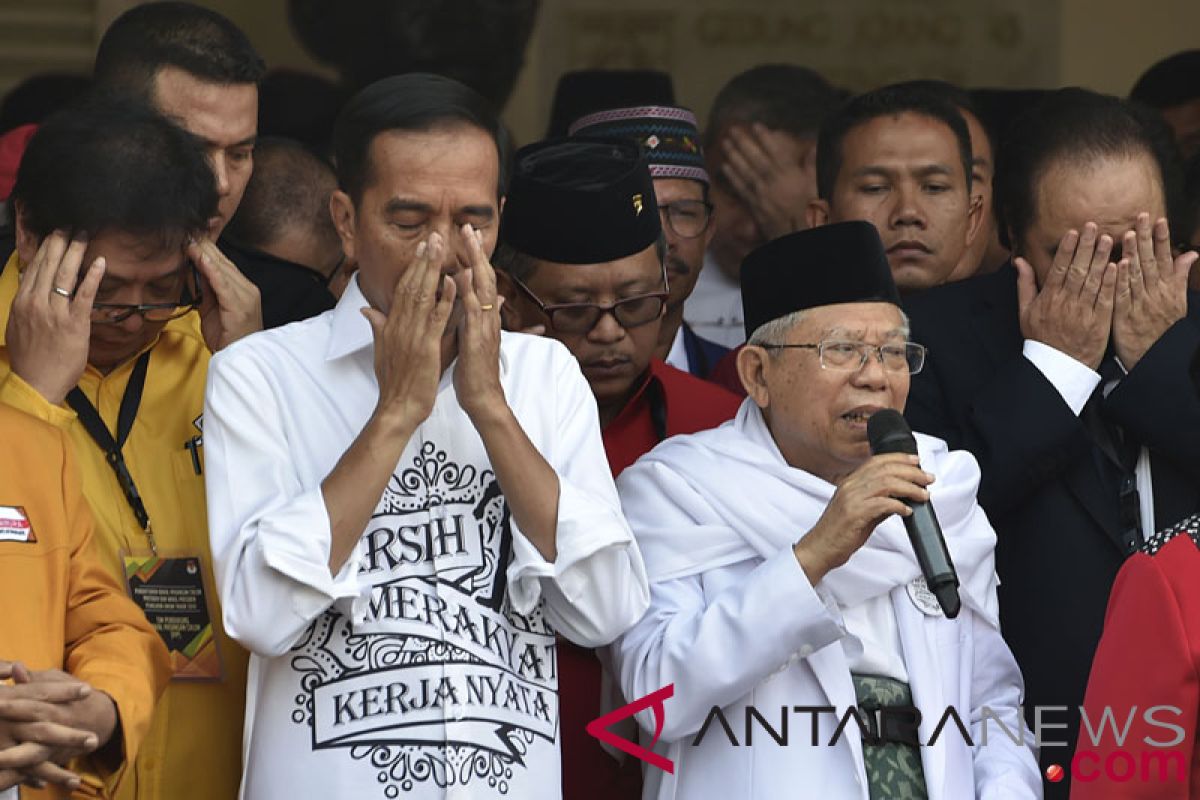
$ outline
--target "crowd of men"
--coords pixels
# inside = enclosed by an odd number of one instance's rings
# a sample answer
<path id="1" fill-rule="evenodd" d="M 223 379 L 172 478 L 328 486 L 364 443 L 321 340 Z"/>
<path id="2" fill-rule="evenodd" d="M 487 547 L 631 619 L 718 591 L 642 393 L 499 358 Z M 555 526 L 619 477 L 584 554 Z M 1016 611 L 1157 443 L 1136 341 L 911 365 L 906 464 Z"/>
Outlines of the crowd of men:
<path id="1" fill-rule="evenodd" d="M 103 35 L 89 88 L 53 114 L 0 135 L 8 218 L 0 280 L 0 576 L 9 591 L 0 628 L 0 800 L 71 796 L 154 800 L 246 798 L 862 798 L 1189 797 L 1199 695 L 1172 592 L 1146 617 L 1133 573 L 1109 596 L 1126 561 L 1152 586 L 1172 538 L 1200 540 L 1200 297 L 1200 121 L 1200 50 L 1172 56 L 1149 70 L 1127 100 L 1087 91 L 972 92 L 938 81 L 912 81 L 849 95 L 802 66 L 762 65 L 734 77 L 718 94 L 704 128 L 660 76 L 613 101 L 630 76 L 567 75 L 556 98 L 556 134 L 516 149 L 495 110 L 470 87 L 437 74 L 398 74 L 363 87 L 342 106 L 325 149 L 257 133 L 263 59 L 228 19 L 188 2 L 158 2 L 128 10 Z M 1091 723 L 1178 698 L 1188 725 L 1157 784 L 1116 780 Z M 936 510 L 962 604 L 950 608 L 908 533 L 925 502 Z M 875 452 L 868 429 L 894 409 L 915 431 L 905 452 Z M 600 738 L 591 722 L 646 695 L 659 700 Z M 1159 631 L 1130 652 L 1108 638 L 1133 629 Z M 1158 648 L 1179 658 L 1178 673 L 1156 669 Z"/>

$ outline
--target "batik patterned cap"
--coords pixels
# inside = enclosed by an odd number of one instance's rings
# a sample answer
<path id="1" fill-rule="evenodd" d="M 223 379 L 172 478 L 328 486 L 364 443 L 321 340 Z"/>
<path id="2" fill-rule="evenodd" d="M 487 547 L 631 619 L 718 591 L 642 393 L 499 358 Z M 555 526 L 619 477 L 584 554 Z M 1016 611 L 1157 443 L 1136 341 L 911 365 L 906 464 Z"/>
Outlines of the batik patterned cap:
<path id="1" fill-rule="evenodd" d="M 709 184 L 709 177 L 705 169 L 696 116 L 689 109 L 667 106 L 640 106 L 599 111 L 580 118 L 569 127 L 569 135 L 603 136 L 633 139 L 641 144 L 646 155 L 652 178 L 686 178 Z"/>

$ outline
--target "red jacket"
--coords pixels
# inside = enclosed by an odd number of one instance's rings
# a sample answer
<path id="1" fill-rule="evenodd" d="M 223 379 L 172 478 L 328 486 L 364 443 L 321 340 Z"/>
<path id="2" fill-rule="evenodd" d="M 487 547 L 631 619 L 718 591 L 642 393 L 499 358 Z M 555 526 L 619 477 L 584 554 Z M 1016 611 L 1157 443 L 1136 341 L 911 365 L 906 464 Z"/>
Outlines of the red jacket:
<path id="1" fill-rule="evenodd" d="M 1118 575 L 1110 597 L 1104 631 L 1094 659 L 1084 705 L 1086 720 L 1081 728 L 1072 770 L 1072 800 L 1127 800 L 1134 797 L 1161 800 L 1200 800 L 1200 753 L 1196 746 L 1197 715 L 1200 710 L 1200 523 L 1199 515 L 1172 529 L 1175 535 L 1153 555 L 1138 552 L 1127 560 Z M 1124 737 L 1114 736 L 1111 723 L 1100 733 L 1101 720 L 1110 711 L 1119 733 L 1129 726 Z"/>
<path id="2" fill-rule="evenodd" d="M 720 387 L 656 360 L 652 362 L 644 383 L 619 414 L 601 431 L 613 478 L 666 437 L 700 431 L 717 426 L 735 416 L 741 399 Z M 560 638 L 558 649 L 560 708 L 564 800 L 637 800 L 640 796 L 640 763 L 628 758 L 621 764 L 584 731 L 587 724 L 601 715 L 601 666 L 593 651 L 578 647 Z"/>

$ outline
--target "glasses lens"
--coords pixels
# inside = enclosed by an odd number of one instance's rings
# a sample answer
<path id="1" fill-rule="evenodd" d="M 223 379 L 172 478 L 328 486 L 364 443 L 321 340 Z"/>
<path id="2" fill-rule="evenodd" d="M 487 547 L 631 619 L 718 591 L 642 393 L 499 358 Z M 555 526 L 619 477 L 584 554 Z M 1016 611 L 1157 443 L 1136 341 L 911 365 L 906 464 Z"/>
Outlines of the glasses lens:
<path id="1" fill-rule="evenodd" d="M 183 316 L 193 308 L 189 305 L 184 306 L 171 306 L 159 308 L 148 308 L 143 311 L 144 318 L 148 321 L 153 322 L 163 322 L 172 320 Z"/>
<path id="2" fill-rule="evenodd" d="M 619 323 L 626 328 L 636 327 L 650 322 L 659 317 L 663 309 L 664 301 L 661 296 L 646 296 L 626 299 L 617 303 L 614 308 L 614 313 Z"/>
<path id="3" fill-rule="evenodd" d="M 682 200 L 665 206 L 668 224 L 677 235 L 687 238 L 693 238 L 702 234 L 708 224 L 709 210 L 705 202 L 694 200 Z"/>
<path id="4" fill-rule="evenodd" d="M 926 348 L 922 345 L 914 343 L 908 343 L 906 346 L 906 355 L 908 371 L 912 374 L 917 374 L 922 370 L 927 352 Z"/>
<path id="5" fill-rule="evenodd" d="M 844 370 L 855 370 L 862 364 L 862 357 L 859 343 L 838 341 L 828 341 L 821 343 L 819 352 L 822 364 L 825 368 Z"/>
<path id="6" fill-rule="evenodd" d="M 92 322 L 105 324 L 122 322 L 126 319 L 133 313 L 133 309 L 129 307 L 118 306 L 114 307 L 94 307 L 91 311 L 90 318 Z"/>
<path id="7" fill-rule="evenodd" d="M 599 318 L 600 310 L 593 306 L 580 305 L 556 308 L 550 311 L 550 322 L 553 329 L 563 333 L 583 333 L 591 330 Z"/>

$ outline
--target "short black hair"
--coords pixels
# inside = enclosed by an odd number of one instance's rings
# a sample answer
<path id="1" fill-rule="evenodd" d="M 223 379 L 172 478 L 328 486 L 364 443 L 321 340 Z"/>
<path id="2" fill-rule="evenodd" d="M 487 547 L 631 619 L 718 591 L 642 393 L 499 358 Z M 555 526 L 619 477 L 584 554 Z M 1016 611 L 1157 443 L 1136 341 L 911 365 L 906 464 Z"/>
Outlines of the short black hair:
<path id="1" fill-rule="evenodd" d="M 134 7 L 122 14 L 110 25 L 99 44 L 94 67 L 94 80 L 106 89 L 130 92 L 147 101 L 153 101 L 154 79 L 163 67 L 175 67 L 199 79 L 220 85 L 257 84 L 265 74 L 265 64 L 245 34 L 227 18 L 216 12 L 191 3 L 170 1 L 145 3 Z"/>
<path id="2" fill-rule="evenodd" d="M 371 179 L 369 157 L 370 145 L 379 134 L 391 131 L 426 132 L 442 127 L 466 124 L 486 132 L 496 144 L 500 168 L 498 195 L 503 195 L 510 148 L 508 136 L 491 106 L 480 94 L 456 80 L 428 73 L 409 73 L 381 79 L 361 90 L 343 108 L 334 126 L 334 143 L 335 163 L 340 186 L 356 204 Z"/>
<path id="3" fill-rule="evenodd" d="M 798 138 L 815 138 L 824 119 L 840 105 L 845 95 L 814 70 L 797 65 L 776 63 L 756 66 L 735 76 L 718 93 L 713 102 L 705 134 L 706 147 L 712 147 L 715 138 L 731 125 L 757 122 L 770 129 L 787 133 Z"/>
<path id="4" fill-rule="evenodd" d="M 965 112 L 977 119 L 984 131 L 994 158 L 998 145 L 997 137 L 990 126 L 984 122 L 983 115 L 971 92 L 956 84 L 945 81 L 930 79 L 908 81 L 905 85 L 926 90 L 941 97 L 953 105 L 960 113 Z"/>
<path id="5" fill-rule="evenodd" d="M 0 134 L 26 124 L 37 124 L 56 111 L 86 94 L 92 83 L 90 77 L 63 73 L 39 73 L 26 78 L 11 89 L 0 102 Z"/>
<path id="6" fill-rule="evenodd" d="M 1137 81 L 1130 93 L 1130 99 L 1159 110 L 1175 107 L 1200 98 L 1200 49 L 1179 52 L 1161 60 L 1148 69 Z"/>
<path id="7" fill-rule="evenodd" d="M 969 193 L 972 179 L 972 153 L 968 127 L 956 104 L 949 99 L 939 90 L 929 87 L 924 80 L 894 84 L 876 89 L 852 98 L 826 120 L 820 131 L 817 150 L 817 180 L 819 197 L 828 200 L 832 198 L 833 190 L 844 159 L 843 144 L 846 135 L 854 129 L 878 118 L 914 114 L 940 122 L 950 129 L 955 138 Z"/>
<path id="8" fill-rule="evenodd" d="M 1200 151 L 1188 161 L 1184 171 L 1184 179 L 1185 227 L 1176 234 L 1177 241 L 1189 238 L 1188 244 L 1195 248 L 1200 247 Z"/>
<path id="9" fill-rule="evenodd" d="M 1054 164 L 1089 164 L 1106 157 L 1134 157 L 1140 154 L 1150 155 L 1156 164 L 1167 210 L 1173 222 L 1179 218 L 1181 192 L 1178 169 L 1173 168 L 1177 158 L 1164 123 L 1154 113 L 1118 98 L 1075 87 L 1050 92 L 1010 125 L 999 153 L 994 193 L 1002 243 L 1016 251 L 1036 215 L 1036 190 L 1038 181 Z"/>
<path id="10" fill-rule="evenodd" d="M 142 102 L 129 97 L 94 94 L 47 118 L 30 140 L 22 158 L 10 200 L 10 212 L 40 240 L 55 230 L 91 235 L 114 231 L 155 238 L 164 250 L 182 247 L 187 238 L 202 234 L 219 206 L 214 176 L 202 142 Z"/>
<path id="11" fill-rule="evenodd" d="M 296 229 L 309 230 L 326 241 L 337 245 L 339 239 L 329 211 L 329 197 L 338 186 L 333 167 L 299 142 L 279 137 L 263 137 L 256 142 L 254 169 L 238 209 L 223 234 L 241 246 L 262 250 L 267 248 L 280 237 Z"/>

